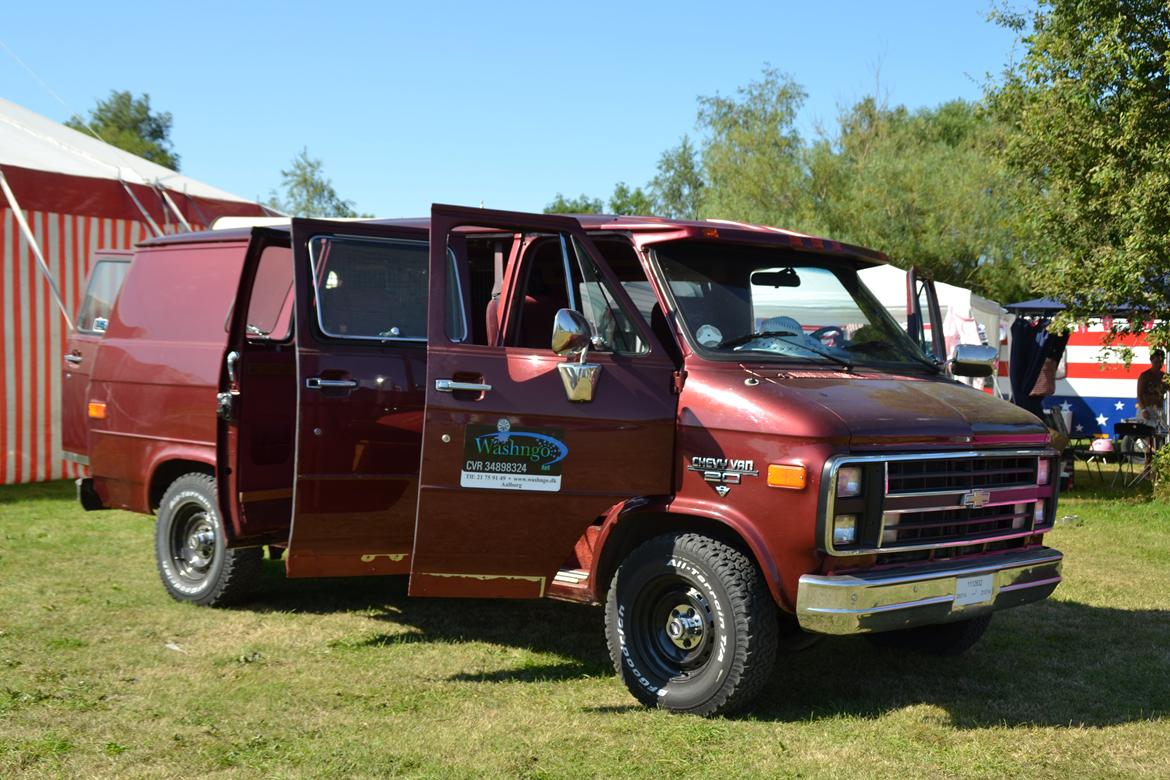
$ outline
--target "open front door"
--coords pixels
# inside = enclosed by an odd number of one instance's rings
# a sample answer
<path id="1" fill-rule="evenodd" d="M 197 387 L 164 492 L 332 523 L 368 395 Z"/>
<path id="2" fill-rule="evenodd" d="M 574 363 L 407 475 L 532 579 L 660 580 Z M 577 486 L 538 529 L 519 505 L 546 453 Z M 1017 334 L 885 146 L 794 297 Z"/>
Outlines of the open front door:
<path id="1" fill-rule="evenodd" d="M 947 359 L 939 303 L 933 280 L 929 275 L 915 267 L 911 267 L 907 273 L 907 330 L 909 335 L 927 354 L 932 356 L 941 363 Z"/>
<path id="2" fill-rule="evenodd" d="M 332 576 L 407 573 L 414 525 L 425 369 L 427 288 L 427 234 L 425 228 L 293 219 L 292 234 L 296 296 L 296 454 L 292 525 L 286 566 L 289 576 Z"/>
<path id="3" fill-rule="evenodd" d="M 573 565 L 575 543 L 612 505 L 634 497 L 671 493 L 676 403 L 672 385 L 674 366 L 575 219 L 435 205 L 431 213 L 425 422 L 410 584 L 410 595 L 540 598 L 560 568 Z M 486 315 L 461 288 L 477 241 L 505 234 L 519 242 L 503 275 L 502 329 L 496 343 L 474 343 L 468 323 Z M 582 360 L 557 356 L 550 347 L 554 319 L 563 308 L 577 311 L 597 330 L 596 347 Z M 591 400 L 584 399 L 583 384 L 589 378 L 596 382 Z M 568 360 L 580 368 L 558 368 Z"/>

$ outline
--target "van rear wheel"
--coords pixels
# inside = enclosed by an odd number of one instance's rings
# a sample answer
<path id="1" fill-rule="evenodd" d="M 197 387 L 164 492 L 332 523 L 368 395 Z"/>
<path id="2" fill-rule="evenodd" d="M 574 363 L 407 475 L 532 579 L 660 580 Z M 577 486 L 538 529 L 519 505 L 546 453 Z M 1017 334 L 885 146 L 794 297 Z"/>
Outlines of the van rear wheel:
<path id="1" fill-rule="evenodd" d="M 241 601 L 251 594 L 259 578 L 263 548 L 227 548 L 224 526 L 217 504 L 216 481 L 207 474 L 190 473 L 176 479 L 164 494 L 158 512 L 156 527 L 156 560 L 160 577 L 169 594 L 177 600 L 208 606 L 221 606 Z"/>
<path id="2" fill-rule="evenodd" d="M 742 552 L 716 539 L 693 533 L 659 535 L 636 548 L 620 566 L 609 589 L 606 611 L 607 642 L 616 671 L 636 699 L 648 706 L 701 715 L 725 714 L 743 707 L 756 697 L 771 676 L 777 649 L 777 610 L 754 562 Z"/>

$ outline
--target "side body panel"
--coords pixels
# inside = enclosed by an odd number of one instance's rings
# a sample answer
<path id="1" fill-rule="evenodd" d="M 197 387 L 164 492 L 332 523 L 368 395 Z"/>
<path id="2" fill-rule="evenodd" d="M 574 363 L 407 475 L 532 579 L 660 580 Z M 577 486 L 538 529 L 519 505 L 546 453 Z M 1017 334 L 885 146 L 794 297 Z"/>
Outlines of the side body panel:
<path id="1" fill-rule="evenodd" d="M 106 419 L 89 421 L 89 447 L 95 488 L 107 505 L 139 512 L 151 512 L 148 490 L 152 466 L 171 452 L 214 466 L 216 430 L 215 400 L 226 337 L 226 323 L 233 303 L 247 242 L 166 245 L 138 251 L 94 360 L 89 399 L 106 403 Z"/>

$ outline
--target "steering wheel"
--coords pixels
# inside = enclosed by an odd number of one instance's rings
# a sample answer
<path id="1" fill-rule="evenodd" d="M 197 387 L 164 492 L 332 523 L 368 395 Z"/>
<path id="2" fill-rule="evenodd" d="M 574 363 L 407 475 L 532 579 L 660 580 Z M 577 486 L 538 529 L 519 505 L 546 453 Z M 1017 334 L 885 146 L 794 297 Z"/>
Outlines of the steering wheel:
<path id="1" fill-rule="evenodd" d="M 845 332 L 840 326 L 825 326 L 817 329 L 808 334 L 809 337 L 816 340 L 829 347 L 843 347 L 845 340 Z M 825 343 L 825 339 L 829 339 L 829 343 Z"/>

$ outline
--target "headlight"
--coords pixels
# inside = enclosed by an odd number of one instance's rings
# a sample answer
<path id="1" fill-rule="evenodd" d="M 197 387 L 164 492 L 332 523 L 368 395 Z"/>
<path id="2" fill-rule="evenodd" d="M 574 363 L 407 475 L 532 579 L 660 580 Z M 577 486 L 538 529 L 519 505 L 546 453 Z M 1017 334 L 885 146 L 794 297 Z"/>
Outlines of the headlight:
<path id="1" fill-rule="evenodd" d="M 845 466 L 840 468 L 837 472 L 836 494 L 838 498 L 845 498 L 859 496 L 862 492 L 862 468 L 859 466 Z"/>
<path id="2" fill-rule="evenodd" d="M 833 542 L 834 546 L 844 546 L 856 543 L 857 537 L 857 515 L 851 514 L 847 515 L 838 515 L 834 517 L 833 526 Z"/>
<path id="3" fill-rule="evenodd" d="M 1038 485 L 1043 486 L 1049 483 L 1052 461 L 1047 458 L 1040 458 L 1038 462 L 1038 472 L 1037 479 Z"/>

